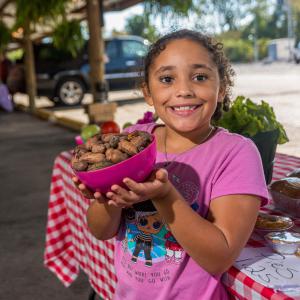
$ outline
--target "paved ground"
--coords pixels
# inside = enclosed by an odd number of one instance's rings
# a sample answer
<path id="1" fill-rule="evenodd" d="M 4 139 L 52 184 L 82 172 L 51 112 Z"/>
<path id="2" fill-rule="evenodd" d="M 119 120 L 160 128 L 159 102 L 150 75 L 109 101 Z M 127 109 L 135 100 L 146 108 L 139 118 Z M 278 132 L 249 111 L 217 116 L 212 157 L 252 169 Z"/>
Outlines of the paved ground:
<path id="1" fill-rule="evenodd" d="M 291 155 L 300 156 L 300 66 L 293 63 L 275 63 L 277 64 L 264 65 L 260 64 L 248 65 L 241 65 L 235 66 L 236 74 L 236 85 L 234 91 L 234 95 L 244 95 L 253 99 L 256 101 L 265 100 L 273 107 L 278 120 L 282 123 L 290 140 L 289 142 L 283 145 L 278 145 L 277 150 L 279 152 Z"/>
<path id="2" fill-rule="evenodd" d="M 43 266 L 43 254 L 45 239 L 45 231 L 50 180 L 53 161 L 56 155 L 63 150 L 70 149 L 74 146 L 74 132 L 54 125 L 48 122 L 42 121 L 22 112 L 18 112 L 11 114 L 0 113 L 0 138 L 1 142 L 0 153 L 0 176 L 1 180 L 0 201 L 0 299 L 7 300 L 81 300 L 88 299 L 90 288 L 84 274 L 67 290 L 52 273 Z"/>

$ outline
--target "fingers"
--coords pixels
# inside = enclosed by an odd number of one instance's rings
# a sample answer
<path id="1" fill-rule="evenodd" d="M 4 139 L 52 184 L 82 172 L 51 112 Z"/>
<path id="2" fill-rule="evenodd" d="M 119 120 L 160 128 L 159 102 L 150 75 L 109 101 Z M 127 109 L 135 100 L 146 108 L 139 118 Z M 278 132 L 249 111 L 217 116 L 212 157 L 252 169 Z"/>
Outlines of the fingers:
<path id="1" fill-rule="evenodd" d="M 143 191 L 142 185 L 141 183 L 137 183 L 137 182 L 129 178 L 125 178 L 123 181 L 125 185 L 129 188 L 129 190 L 133 191 L 138 194 L 141 195 L 142 195 Z"/>
<path id="2" fill-rule="evenodd" d="M 83 195 L 86 198 L 91 199 L 95 199 L 94 194 L 94 193 L 85 186 L 78 178 L 74 176 L 72 179 L 72 180 L 77 188 Z"/>
<path id="3" fill-rule="evenodd" d="M 107 201 L 108 199 L 104 197 L 101 193 L 97 191 L 97 193 L 96 191 L 93 195 L 93 198 L 99 203 L 101 204 L 106 203 L 107 203 Z"/>
<path id="4" fill-rule="evenodd" d="M 116 194 L 112 192 L 108 192 L 106 195 L 109 200 L 108 199 L 108 204 L 111 205 L 117 206 L 118 207 L 122 207 L 122 208 L 127 206 L 129 204 L 126 201 Z"/>
<path id="5" fill-rule="evenodd" d="M 76 186 L 77 188 L 78 186 L 80 183 L 80 182 L 78 178 L 74 176 L 73 178 L 72 176 L 72 180 L 73 182 Z"/>
<path id="6" fill-rule="evenodd" d="M 162 169 L 158 169 L 155 174 L 157 180 L 162 181 L 160 182 L 166 183 L 168 180 L 168 171 L 166 169 L 160 168 Z"/>
<path id="7" fill-rule="evenodd" d="M 117 185 L 113 185 L 111 188 L 111 191 L 106 194 L 106 197 L 109 199 L 108 204 L 117 205 L 120 207 L 126 207 L 130 206 L 134 203 L 139 201 L 140 199 L 140 197 L 133 192 L 131 191 L 129 191 Z"/>

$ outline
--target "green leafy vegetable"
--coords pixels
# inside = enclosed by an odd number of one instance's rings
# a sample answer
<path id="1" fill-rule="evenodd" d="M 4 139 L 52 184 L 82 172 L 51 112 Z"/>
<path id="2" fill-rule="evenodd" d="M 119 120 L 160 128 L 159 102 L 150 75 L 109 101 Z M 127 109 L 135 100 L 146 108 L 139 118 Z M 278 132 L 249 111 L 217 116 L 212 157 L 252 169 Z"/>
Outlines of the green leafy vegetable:
<path id="1" fill-rule="evenodd" d="M 277 129 L 279 130 L 278 144 L 283 144 L 289 141 L 286 133 L 282 125 L 276 119 L 273 109 L 267 102 L 263 101 L 259 104 L 255 103 L 248 98 L 246 98 L 243 96 L 238 96 L 233 102 L 228 112 L 223 112 L 223 117 L 214 124 L 227 129 L 232 132 L 240 134 L 248 137 L 252 137 L 260 132 L 264 132 L 271 131 Z"/>

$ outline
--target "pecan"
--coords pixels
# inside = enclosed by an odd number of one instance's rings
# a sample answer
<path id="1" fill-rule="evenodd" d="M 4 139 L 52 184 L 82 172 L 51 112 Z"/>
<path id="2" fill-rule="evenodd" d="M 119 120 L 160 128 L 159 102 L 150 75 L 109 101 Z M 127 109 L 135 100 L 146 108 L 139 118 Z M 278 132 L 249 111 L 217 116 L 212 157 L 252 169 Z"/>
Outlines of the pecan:
<path id="1" fill-rule="evenodd" d="M 85 161 L 74 161 L 72 164 L 72 168 L 77 171 L 86 171 L 88 167 L 88 163 Z"/>
<path id="2" fill-rule="evenodd" d="M 125 140 L 123 140 L 119 142 L 119 150 L 120 150 L 132 156 L 133 155 L 138 153 L 138 150 L 136 146 L 130 142 Z"/>
<path id="3" fill-rule="evenodd" d="M 112 136 L 109 142 L 110 146 L 113 148 L 117 148 L 118 146 L 118 144 L 120 140 L 120 136 L 114 135 L 116 136 Z"/>
<path id="4" fill-rule="evenodd" d="M 99 143 L 92 145 L 91 151 L 94 153 L 105 153 L 106 149 L 105 145 L 100 143 Z"/>
<path id="5" fill-rule="evenodd" d="M 108 151 L 111 149 L 108 150 L 107 149 L 108 155 L 106 156 L 107 158 L 108 159 L 114 163 L 118 163 L 122 161 L 127 159 L 128 157 L 129 156 L 125 153 L 120 151 L 121 150 L 116 149 L 112 149 L 110 150 L 112 151 Z"/>
<path id="6" fill-rule="evenodd" d="M 87 149 L 90 150 L 92 149 L 93 145 L 97 144 L 99 140 L 99 135 L 96 135 L 92 137 L 87 140 L 85 144 Z"/>
<path id="7" fill-rule="evenodd" d="M 105 159 L 105 155 L 102 153 L 98 153 L 86 152 L 88 153 L 84 153 L 79 159 L 79 161 L 85 161 L 89 163 L 94 163 L 102 161 Z"/>
<path id="8" fill-rule="evenodd" d="M 91 164 L 89 164 L 87 171 L 95 170 L 99 169 L 113 165 L 113 163 L 107 160 L 103 160 L 103 161 Z"/>
<path id="9" fill-rule="evenodd" d="M 102 141 L 105 143 L 109 143 L 112 137 L 114 136 L 118 136 L 120 134 L 112 133 L 106 133 L 108 134 L 103 134 L 102 137 Z"/>

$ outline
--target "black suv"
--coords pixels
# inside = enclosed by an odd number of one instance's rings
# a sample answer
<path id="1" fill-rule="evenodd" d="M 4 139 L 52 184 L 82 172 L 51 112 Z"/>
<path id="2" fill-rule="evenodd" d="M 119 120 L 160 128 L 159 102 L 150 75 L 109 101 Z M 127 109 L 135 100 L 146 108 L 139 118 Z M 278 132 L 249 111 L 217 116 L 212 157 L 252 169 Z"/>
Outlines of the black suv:
<path id="1" fill-rule="evenodd" d="M 35 66 L 37 77 L 37 85 L 38 95 L 43 96 L 48 96 L 50 100 L 61 103 L 65 105 L 76 105 L 81 103 L 85 92 L 89 91 L 90 86 L 89 81 L 89 72 L 90 68 L 88 63 L 87 44 L 76 58 L 72 58 L 70 54 L 56 49 L 50 42 L 34 45 Z M 105 39 L 105 52 L 107 61 L 105 65 L 105 76 L 110 90 L 129 88 L 135 88 L 137 80 L 139 77 L 139 71 L 141 60 L 148 49 L 149 42 L 137 36 L 121 36 L 108 39 Z"/>

